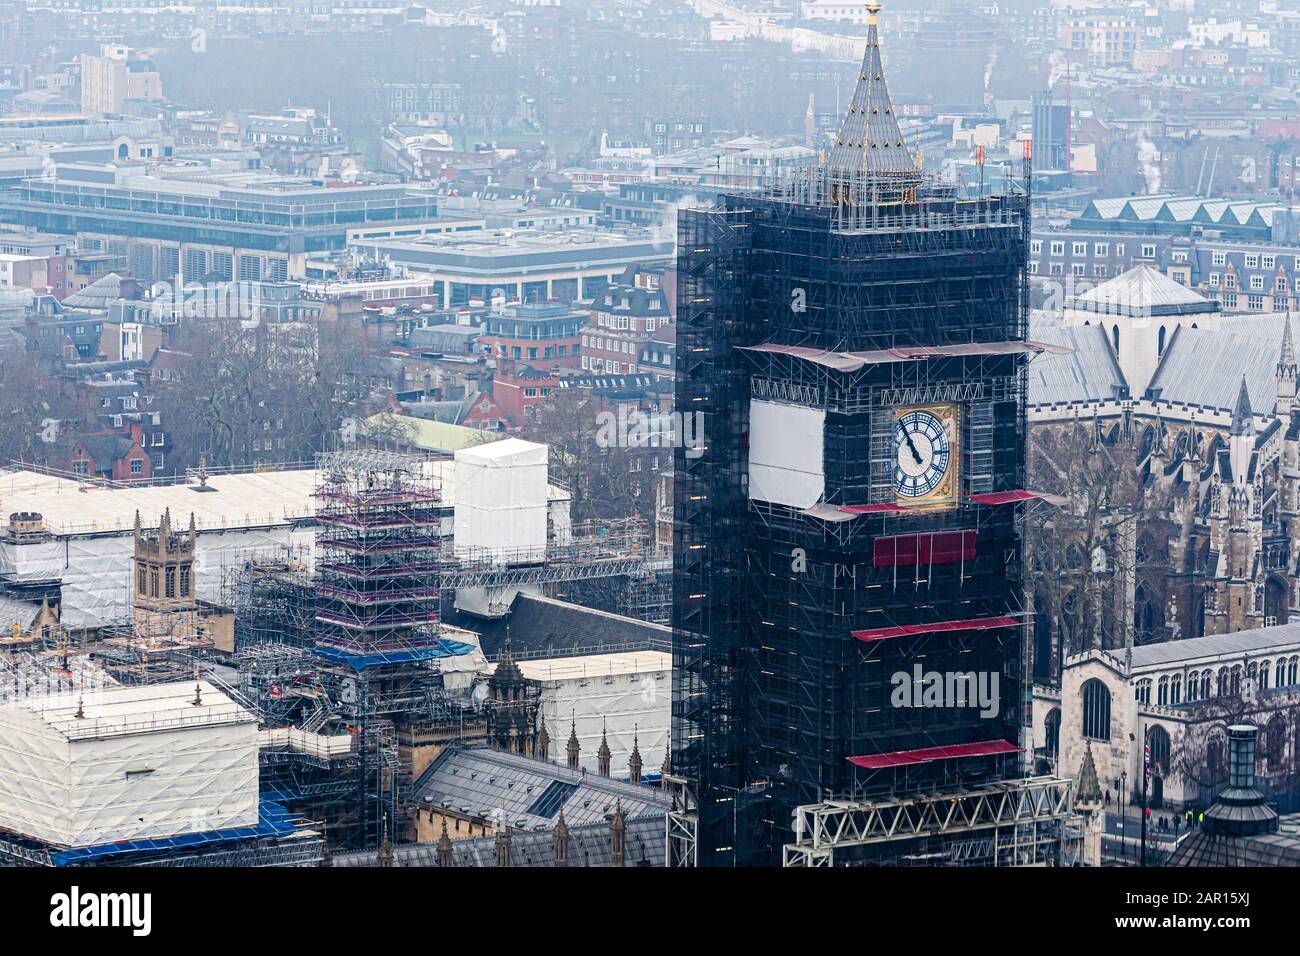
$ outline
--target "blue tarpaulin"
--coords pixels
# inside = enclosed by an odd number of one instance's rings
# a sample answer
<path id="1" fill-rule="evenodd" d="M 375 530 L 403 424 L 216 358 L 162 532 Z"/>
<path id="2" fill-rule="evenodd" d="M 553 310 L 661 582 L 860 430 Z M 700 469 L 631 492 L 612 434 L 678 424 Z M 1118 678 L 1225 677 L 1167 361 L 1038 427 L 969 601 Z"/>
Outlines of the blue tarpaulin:
<path id="1" fill-rule="evenodd" d="M 376 665 L 415 662 L 457 656 L 471 652 L 475 648 L 470 644 L 448 639 L 439 639 L 436 644 L 421 648 L 397 649 L 364 653 L 330 646 L 318 644 L 315 650 L 318 656 L 328 660 L 344 663 L 359 671 Z"/>
<path id="2" fill-rule="evenodd" d="M 259 824 L 251 827 L 240 827 L 153 839 L 127 840 L 54 852 L 50 854 L 54 866 L 68 866 L 102 861 L 109 857 L 161 851 L 188 849 L 225 842 L 262 837 L 277 837 L 290 835 L 298 831 L 293 821 L 298 817 L 277 803 L 264 799 L 259 799 Z"/>

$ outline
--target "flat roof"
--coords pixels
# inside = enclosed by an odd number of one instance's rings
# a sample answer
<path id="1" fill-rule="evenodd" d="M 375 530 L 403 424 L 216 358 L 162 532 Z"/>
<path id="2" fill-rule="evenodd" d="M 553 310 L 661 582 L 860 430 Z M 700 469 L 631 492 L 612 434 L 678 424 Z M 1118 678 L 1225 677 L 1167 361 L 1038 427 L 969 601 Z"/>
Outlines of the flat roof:
<path id="1" fill-rule="evenodd" d="M 186 528 L 192 512 L 198 531 L 285 525 L 315 516 L 313 493 L 318 472 L 313 468 L 210 475 L 206 484 L 213 492 L 198 492 L 195 479 L 183 484 L 149 484 L 110 487 L 101 482 L 61 477 L 20 469 L 0 473 L 0 501 L 6 514 L 19 511 L 41 513 L 47 530 L 56 535 L 111 534 L 133 530 L 137 510 L 145 527 L 156 526 L 164 510 L 170 510 L 175 527 Z M 425 472 L 435 478 L 445 506 L 455 505 L 455 469 L 452 460 L 424 461 Z M 549 485 L 548 501 L 569 500 L 570 494 L 558 486 Z"/>
<path id="2" fill-rule="evenodd" d="M 556 681 L 668 671 L 672 669 L 672 654 L 660 651 L 647 650 L 639 651 L 527 660 L 517 660 L 516 663 L 525 677 L 531 680 L 546 681 Z M 497 665 L 492 664 L 490 670 L 494 672 Z"/>
<path id="3" fill-rule="evenodd" d="M 186 682 L 126 686 L 94 690 L 87 693 L 73 692 L 53 696 L 16 699 L 5 706 L 32 712 L 58 734 L 70 740 L 178 730 L 241 723 L 256 723 L 258 717 L 208 682 L 198 681 L 201 703 L 195 706 L 196 683 Z"/>

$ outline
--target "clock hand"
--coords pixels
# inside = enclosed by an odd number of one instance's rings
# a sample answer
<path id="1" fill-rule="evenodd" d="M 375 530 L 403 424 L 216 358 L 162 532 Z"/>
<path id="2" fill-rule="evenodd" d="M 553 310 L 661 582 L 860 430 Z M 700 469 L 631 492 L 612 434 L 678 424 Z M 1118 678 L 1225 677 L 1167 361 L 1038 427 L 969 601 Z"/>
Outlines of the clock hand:
<path id="1" fill-rule="evenodd" d="M 918 451 L 911 436 L 910 432 L 904 429 L 904 435 L 908 445 L 917 464 L 923 464 L 923 460 Z"/>

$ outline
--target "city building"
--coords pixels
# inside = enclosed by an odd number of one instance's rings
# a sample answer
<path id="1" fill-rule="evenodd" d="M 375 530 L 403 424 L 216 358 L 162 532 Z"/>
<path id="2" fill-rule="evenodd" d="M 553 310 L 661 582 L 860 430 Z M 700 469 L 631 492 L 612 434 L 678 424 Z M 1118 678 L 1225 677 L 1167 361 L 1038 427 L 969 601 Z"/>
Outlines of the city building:
<path id="1" fill-rule="evenodd" d="M 130 101 L 152 101 L 162 99 L 161 76 L 152 61 L 138 52 L 122 45 L 109 44 L 102 46 L 99 54 L 81 54 L 81 108 L 84 113 L 93 116 L 127 114 Z"/>
<path id="2" fill-rule="evenodd" d="M 586 228 L 561 231 L 489 231 L 452 236 L 431 236 L 410 240 L 354 240 L 351 244 L 367 257 L 435 276 L 434 288 L 441 294 L 441 309 L 463 306 L 475 300 L 486 304 L 499 297 L 508 302 L 569 302 L 593 298 L 605 284 L 616 282 L 628 267 L 670 262 L 674 248 L 672 241 L 650 232 L 619 232 Z"/>
<path id="3" fill-rule="evenodd" d="M 304 277 L 308 258 L 346 249 L 350 231 L 362 223 L 420 222 L 437 218 L 436 198 L 403 186 L 363 185 L 335 188 L 322 181 L 253 173 L 221 173 L 200 166 L 166 165 L 147 170 L 131 165 L 64 164 L 53 180 L 31 179 L 0 197 L 0 220 L 43 231 L 76 235 L 80 253 L 104 252 L 125 257 L 131 275 L 144 282 L 199 279 L 210 274 L 224 280 L 281 280 Z"/>

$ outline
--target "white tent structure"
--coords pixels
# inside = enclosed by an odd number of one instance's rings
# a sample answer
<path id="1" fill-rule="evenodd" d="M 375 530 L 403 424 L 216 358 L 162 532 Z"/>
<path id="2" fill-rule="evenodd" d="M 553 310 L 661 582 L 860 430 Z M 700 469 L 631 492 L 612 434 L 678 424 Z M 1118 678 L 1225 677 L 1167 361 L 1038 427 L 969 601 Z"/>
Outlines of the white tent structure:
<path id="1" fill-rule="evenodd" d="M 76 847 L 257 825 L 259 820 L 257 717 L 207 681 L 106 688 L 101 690 L 12 700 L 0 706 L 0 828 L 54 845 Z"/>

